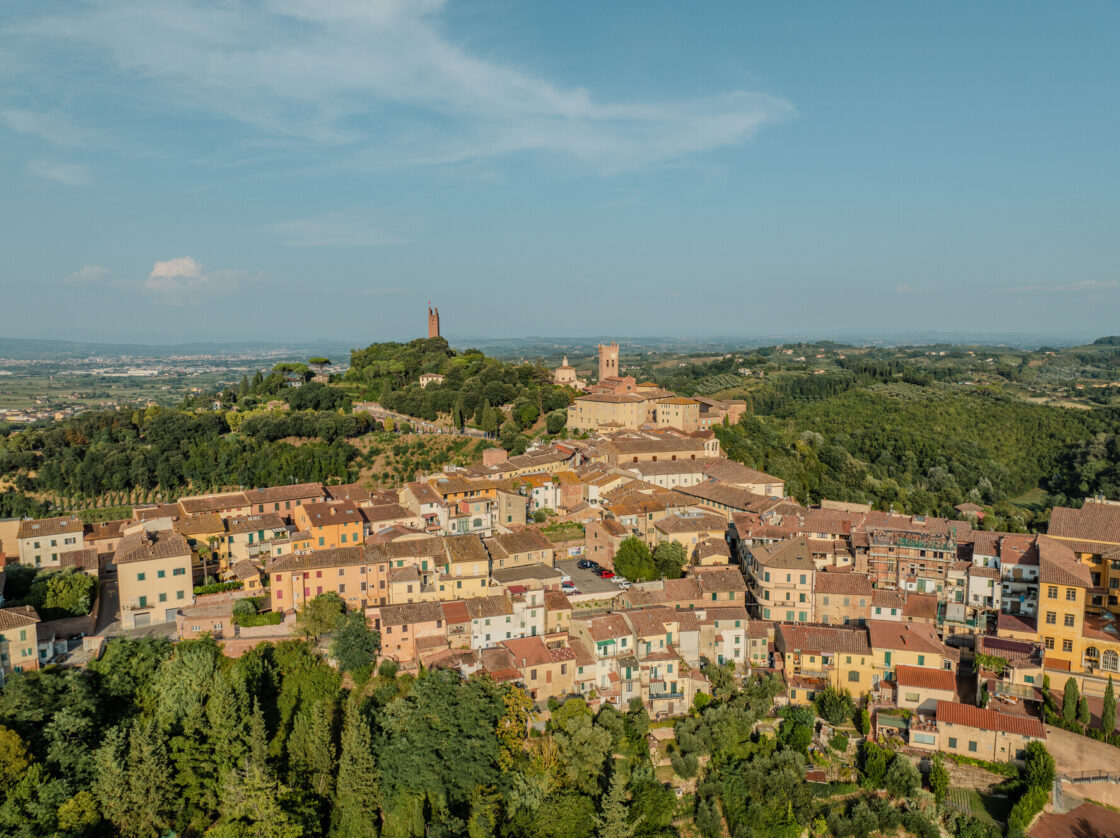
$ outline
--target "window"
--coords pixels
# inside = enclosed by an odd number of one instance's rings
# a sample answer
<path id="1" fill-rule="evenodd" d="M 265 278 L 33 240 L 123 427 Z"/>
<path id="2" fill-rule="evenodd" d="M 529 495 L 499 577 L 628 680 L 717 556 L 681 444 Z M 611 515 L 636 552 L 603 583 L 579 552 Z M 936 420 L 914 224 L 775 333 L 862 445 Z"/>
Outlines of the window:
<path id="1" fill-rule="evenodd" d="M 161 569 L 162 570 L 157 570 L 157 578 L 162 579 L 166 577 L 166 571 Z"/>
<path id="2" fill-rule="evenodd" d="M 828 605 L 829 607 L 829 597 L 824 595 L 823 600 L 823 606 L 827 607 Z"/>
<path id="3" fill-rule="evenodd" d="M 185 575 L 187 569 L 180 567 L 173 569 L 173 576 Z M 277 575 L 277 579 L 279 582 L 280 577 Z"/>
<path id="4" fill-rule="evenodd" d="M 1076 601 L 1077 597 L 1077 588 L 1066 588 L 1066 601 Z"/>
<path id="5" fill-rule="evenodd" d="M 920 666 L 924 666 L 925 664 L 925 656 L 921 654 L 919 654 L 917 660 L 918 664 L 916 665 Z"/>
<path id="6" fill-rule="evenodd" d="M 344 594 L 345 592 L 345 584 L 339 584 L 338 591 L 339 594 Z"/>
<path id="7" fill-rule="evenodd" d="M 179 590 L 176 594 L 176 598 L 179 600 L 183 600 L 185 597 L 185 592 L 181 590 Z"/>
<path id="8" fill-rule="evenodd" d="M 147 596 L 140 596 L 138 599 L 139 603 L 139 607 L 143 608 L 147 606 Z"/>
<path id="9" fill-rule="evenodd" d="M 1068 639 L 1064 639 L 1062 642 L 1062 652 L 1072 652 L 1073 648 L 1072 640 Z"/>
<path id="10" fill-rule="evenodd" d="M 859 673 L 854 670 L 848 672 L 848 682 L 859 682 Z"/>
<path id="11" fill-rule="evenodd" d="M 167 594 L 165 593 L 160 593 L 159 596 L 159 602 L 163 603 L 167 601 Z"/>
<path id="12" fill-rule="evenodd" d="M 1044 637 L 1044 645 L 1047 650 L 1054 650 L 1055 646 L 1054 638 L 1050 637 Z"/>
<path id="13" fill-rule="evenodd" d="M 891 657 L 892 655 L 891 651 L 885 651 L 884 656 L 884 661 L 886 666 L 891 666 Z"/>
<path id="14" fill-rule="evenodd" d="M 145 581 L 146 575 L 144 572 L 138 572 L 137 577 L 137 581 Z"/>
<path id="15" fill-rule="evenodd" d="M 1056 624 L 1056 613 L 1051 611 L 1046 612 L 1045 619 L 1046 625 L 1052 625 Z"/>
<path id="16" fill-rule="evenodd" d="M 324 546 L 325 544 L 325 537 L 321 536 L 318 538 L 318 542 L 319 546 Z"/>
<path id="17" fill-rule="evenodd" d="M 1065 627 L 1073 627 L 1075 623 L 1075 619 L 1074 615 L 1070 614 L 1065 614 L 1063 619 Z"/>
<path id="18" fill-rule="evenodd" d="M 957 746 L 957 739 L 954 737 L 950 737 L 948 740 L 948 747 L 951 749 L 955 749 Z"/>
<path id="19" fill-rule="evenodd" d="M 1058 590 L 1056 586 L 1048 586 L 1047 593 L 1047 598 L 1052 599 L 1058 599 Z"/>
<path id="20" fill-rule="evenodd" d="M 977 752 L 977 742 L 973 740 L 970 740 L 968 746 L 969 752 Z"/>

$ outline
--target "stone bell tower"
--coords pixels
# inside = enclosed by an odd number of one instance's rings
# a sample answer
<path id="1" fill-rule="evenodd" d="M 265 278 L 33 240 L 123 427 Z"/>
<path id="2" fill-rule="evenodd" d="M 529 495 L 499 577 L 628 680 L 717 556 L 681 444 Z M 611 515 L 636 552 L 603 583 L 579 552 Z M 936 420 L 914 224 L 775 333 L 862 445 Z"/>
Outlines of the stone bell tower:
<path id="1" fill-rule="evenodd" d="M 619 347 L 616 341 L 609 344 L 602 344 L 598 345 L 598 353 L 599 363 L 598 380 L 601 384 L 607 377 L 618 377 L 620 373 L 618 367 Z"/>
<path id="2" fill-rule="evenodd" d="M 433 308 L 429 302 L 428 311 L 428 338 L 440 337 L 440 325 L 438 308 Z"/>

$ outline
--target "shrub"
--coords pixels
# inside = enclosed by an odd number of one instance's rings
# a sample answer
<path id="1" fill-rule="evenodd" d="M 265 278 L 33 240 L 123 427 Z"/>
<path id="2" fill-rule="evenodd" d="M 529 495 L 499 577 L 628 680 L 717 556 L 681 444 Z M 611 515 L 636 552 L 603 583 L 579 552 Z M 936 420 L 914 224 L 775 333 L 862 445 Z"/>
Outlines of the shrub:
<path id="1" fill-rule="evenodd" d="M 242 588 L 244 584 L 242 581 L 231 581 L 229 582 L 218 582 L 194 587 L 194 594 L 197 596 L 224 592 L 234 590 L 238 590 Z"/>
<path id="2" fill-rule="evenodd" d="M 242 627 L 249 627 L 267 625 L 278 625 L 282 623 L 284 615 L 280 612 L 265 612 L 263 613 L 255 613 L 248 615 L 242 615 L 234 614 L 233 619 L 235 624 Z"/>
<path id="3" fill-rule="evenodd" d="M 843 733 L 834 734 L 829 741 L 829 747 L 833 750 L 843 753 L 847 750 L 849 743 L 849 738 L 847 734 Z"/>

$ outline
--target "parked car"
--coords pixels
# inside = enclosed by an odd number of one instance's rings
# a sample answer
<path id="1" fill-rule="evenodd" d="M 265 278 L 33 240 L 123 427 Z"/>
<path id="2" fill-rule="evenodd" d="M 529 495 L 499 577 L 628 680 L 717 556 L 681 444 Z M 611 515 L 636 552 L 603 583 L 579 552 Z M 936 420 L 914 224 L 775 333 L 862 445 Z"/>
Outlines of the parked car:
<path id="1" fill-rule="evenodd" d="M 568 583 L 561 585 L 561 592 L 567 595 L 576 595 L 580 593 L 574 584 Z"/>
<path id="2" fill-rule="evenodd" d="M 584 559 L 577 562 L 577 567 L 581 569 L 598 570 L 600 566 L 595 562 L 590 560 Z"/>
<path id="3" fill-rule="evenodd" d="M 598 576 L 603 579 L 612 579 L 615 575 L 613 571 L 606 569 L 599 569 L 598 572 Z"/>
<path id="4" fill-rule="evenodd" d="M 614 577 L 614 582 L 617 584 L 629 583 L 629 581 L 626 577 L 616 574 Z"/>
<path id="5" fill-rule="evenodd" d="M 618 584 L 619 590 L 625 591 L 631 589 L 631 583 L 628 581 L 624 581 Z"/>

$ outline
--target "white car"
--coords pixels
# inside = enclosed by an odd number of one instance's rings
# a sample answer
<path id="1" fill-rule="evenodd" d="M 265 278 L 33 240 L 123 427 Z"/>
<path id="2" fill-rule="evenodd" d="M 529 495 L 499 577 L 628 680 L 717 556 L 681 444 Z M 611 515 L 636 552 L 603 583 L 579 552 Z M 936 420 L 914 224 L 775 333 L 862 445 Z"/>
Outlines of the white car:
<path id="1" fill-rule="evenodd" d="M 619 585 L 631 585 L 630 581 L 624 577 L 616 574 L 612 581 Z"/>

